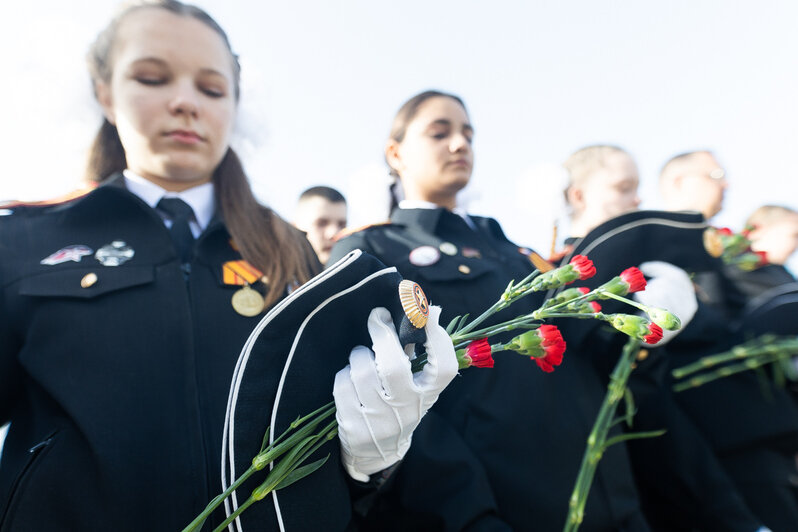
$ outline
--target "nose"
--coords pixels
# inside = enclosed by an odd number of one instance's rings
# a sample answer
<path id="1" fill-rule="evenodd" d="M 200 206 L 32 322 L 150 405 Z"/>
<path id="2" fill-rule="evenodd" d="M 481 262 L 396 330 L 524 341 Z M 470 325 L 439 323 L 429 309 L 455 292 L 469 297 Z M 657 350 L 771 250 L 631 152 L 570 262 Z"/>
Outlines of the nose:
<path id="1" fill-rule="evenodd" d="M 465 150 L 470 149 L 470 144 L 468 138 L 462 133 L 457 133 L 452 136 L 449 149 L 453 153 Z"/>
<path id="2" fill-rule="evenodd" d="M 176 88 L 169 103 L 169 109 L 171 113 L 178 115 L 187 115 L 196 118 L 199 110 L 199 100 L 197 92 L 192 83 L 186 82 L 181 82 L 176 84 Z"/>

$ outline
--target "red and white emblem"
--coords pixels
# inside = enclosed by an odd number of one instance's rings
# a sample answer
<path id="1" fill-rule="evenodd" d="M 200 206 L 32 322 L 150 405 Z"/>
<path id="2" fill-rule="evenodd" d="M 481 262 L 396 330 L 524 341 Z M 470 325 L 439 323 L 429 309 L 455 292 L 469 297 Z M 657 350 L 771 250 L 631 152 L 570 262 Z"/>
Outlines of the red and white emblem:
<path id="1" fill-rule="evenodd" d="M 80 262 L 83 257 L 93 254 L 93 250 L 87 246 L 83 245 L 74 245 L 63 248 L 42 260 L 39 263 L 43 265 L 55 265 L 69 261 Z"/>

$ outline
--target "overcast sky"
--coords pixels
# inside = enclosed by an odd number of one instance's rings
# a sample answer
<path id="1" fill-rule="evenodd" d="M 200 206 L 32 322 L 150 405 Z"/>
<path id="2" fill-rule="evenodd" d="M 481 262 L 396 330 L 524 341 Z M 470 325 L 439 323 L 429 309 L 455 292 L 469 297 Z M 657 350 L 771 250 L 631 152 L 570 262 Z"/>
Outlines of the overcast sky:
<path id="1" fill-rule="evenodd" d="M 296 197 L 306 187 L 328 183 L 350 197 L 352 226 L 383 218 L 387 174 L 381 152 L 394 112 L 407 98 L 426 88 L 437 88 L 462 95 L 476 130 L 474 178 L 462 199 L 472 212 L 497 217 L 513 240 L 548 253 L 554 219 L 562 216 L 560 163 L 577 148 L 594 143 L 614 143 L 629 149 L 641 168 L 643 208 L 659 208 L 655 183 L 658 170 L 672 154 L 695 149 L 712 148 L 726 168 L 730 183 L 725 209 L 715 222 L 739 229 L 748 213 L 765 202 L 798 207 L 798 171 L 794 160 L 798 146 L 798 1 L 679 0 L 666 2 L 526 1 L 323 1 L 264 2 L 198 1 L 226 28 L 243 64 L 243 89 L 236 142 L 259 198 L 290 219 Z M 83 58 L 89 43 L 108 20 L 116 5 L 109 0 L 44 1 L 6 5 L 0 43 L 5 53 L 0 96 L 5 104 L 1 143 L 5 172 L 0 181 L 0 199 L 42 199 L 79 187 L 86 150 L 101 118 L 91 96 Z"/>

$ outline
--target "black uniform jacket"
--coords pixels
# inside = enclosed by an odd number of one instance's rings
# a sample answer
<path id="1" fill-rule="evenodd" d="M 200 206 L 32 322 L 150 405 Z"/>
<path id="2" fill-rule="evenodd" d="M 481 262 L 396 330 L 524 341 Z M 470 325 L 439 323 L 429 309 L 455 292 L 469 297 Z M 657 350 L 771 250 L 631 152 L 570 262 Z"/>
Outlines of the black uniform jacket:
<path id="1" fill-rule="evenodd" d="M 197 240 L 190 273 L 186 278 L 167 230 L 156 212 L 122 187 L 118 179 L 69 204 L 43 209 L 25 209 L 0 219 L 0 422 L 12 421 L 0 464 L 0 530 L 17 532 L 130 530 L 135 531 L 177 531 L 187 525 L 221 489 L 222 438 L 230 383 L 241 348 L 261 317 L 241 317 L 231 306 L 231 295 L 241 287 L 224 285 L 221 266 L 227 261 L 240 259 L 222 222 L 215 219 Z M 307 480 L 316 488 L 303 497 L 301 481 L 290 488 L 280 507 L 287 530 L 339 530 L 347 527 L 352 509 L 335 440 L 330 448 L 330 462 Z M 283 382 L 282 405 L 292 419 L 332 400 L 333 374 L 346 364 L 349 351 L 331 348 L 321 370 L 308 363 L 294 380 Z M 266 388 L 280 380 L 287 351 L 268 352 L 275 362 L 260 373 Z M 269 420 L 249 420 L 258 445 Z M 258 530 L 278 530 L 276 520 L 261 520 Z M 101 249 L 120 260 L 96 259 Z M 304 402 L 291 412 L 296 397 Z"/>
<path id="2" fill-rule="evenodd" d="M 678 347 L 669 356 L 668 347 L 645 350 L 630 378 L 628 386 L 633 394 L 636 410 L 631 431 L 667 430 L 663 436 L 630 441 L 628 445 L 646 516 L 653 528 L 660 530 L 691 530 L 744 531 L 757 529 L 763 523 L 748 508 L 723 468 L 705 435 L 673 394 L 670 370 L 680 363 L 682 351 L 678 346 L 697 342 L 702 348 L 718 341 L 729 330 L 712 320 L 712 310 L 702 306 L 693 322 L 681 333 L 692 340 L 680 336 L 672 341 Z M 627 268 L 648 261 L 662 261 L 675 264 L 692 273 L 714 271 L 721 267 L 721 261 L 709 255 L 704 245 L 704 233 L 708 227 L 700 214 L 654 211 L 637 211 L 616 217 L 595 228 L 583 238 L 569 239 L 573 249 L 563 260 L 568 261 L 575 254 L 587 254 L 593 261 L 598 273 L 584 284 L 594 288 Z M 582 341 L 573 345 L 573 354 L 592 354 L 596 363 L 615 362 L 623 339 L 595 320 L 566 323 L 565 330 Z M 711 408 L 710 403 L 697 402 L 688 406 L 689 412 L 701 411 L 707 415 L 736 415 L 736 411 L 719 414 L 717 406 Z M 638 313 L 635 308 L 610 301 L 602 301 L 604 312 Z M 714 323 L 716 330 L 707 329 Z"/>
<path id="3" fill-rule="evenodd" d="M 392 493 L 382 500 L 368 528 L 384 530 L 560 530 L 565 522 L 568 502 L 584 452 L 586 440 L 605 390 L 598 375 L 580 360 L 569 357 L 567 350 L 562 365 L 550 374 L 543 374 L 533 361 L 511 352 L 497 353 L 494 369 L 467 368 L 447 389 L 414 434 L 411 449 L 395 475 Z M 404 277 L 419 283 L 432 303 L 443 307 L 441 323 L 445 325 L 455 316 L 468 313 L 474 318 L 496 301 L 511 280 L 520 281 L 534 269 L 528 257 L 529 250 L 521 249 L 506 238 L 496 220 L 472 216 L 477 230 L 470 228 L 460 216 L 442 208 L 394 210 L 390 224 L 374 226 L 341 239 L 333 249 L 331 261 L 358 247 L 397 268 Z M 588 502 L 582 531 L 647 530 L 640 520 L 637 496 L 623 445 L 611 447 L 603 458 Z M 519 301 L 492 321 L 505 320 L 538 307 L 542 298 L 533 295 Z M 410 253 L 423 246 L 431 246 L 435 251 Z"/>

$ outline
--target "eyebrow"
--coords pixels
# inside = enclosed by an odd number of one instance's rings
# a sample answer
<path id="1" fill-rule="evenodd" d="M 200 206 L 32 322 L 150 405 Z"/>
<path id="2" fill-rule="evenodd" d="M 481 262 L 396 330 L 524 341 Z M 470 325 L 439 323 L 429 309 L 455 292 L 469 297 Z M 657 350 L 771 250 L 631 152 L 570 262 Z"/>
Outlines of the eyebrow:
<path id="1" fill-rule="evenodd" d="M 428 127 L 439 125 L 439 126 L 443 126 L 452 127 L 452 122 L 447 119 L 438 119 L 430 123 Z M 463 125 L 463 129 L 473 132 L 474 130 L 470 123 L 466 123 Z"/>
<path id="2" fill-rule="evenodd" d="M 134 60 L 131 64 L 131 66 L 141 63 L 154 63 L 161 67 L 168 68 L 169 66 L 168 62 L 158 57 L 152 56 L 147 56 Z M 210 74 L 218 76 L 228 80 L 228 77 L 222 73 L 214 69 L 210 68 L 201 68 L 200 73 L 206 74 Z"/>

